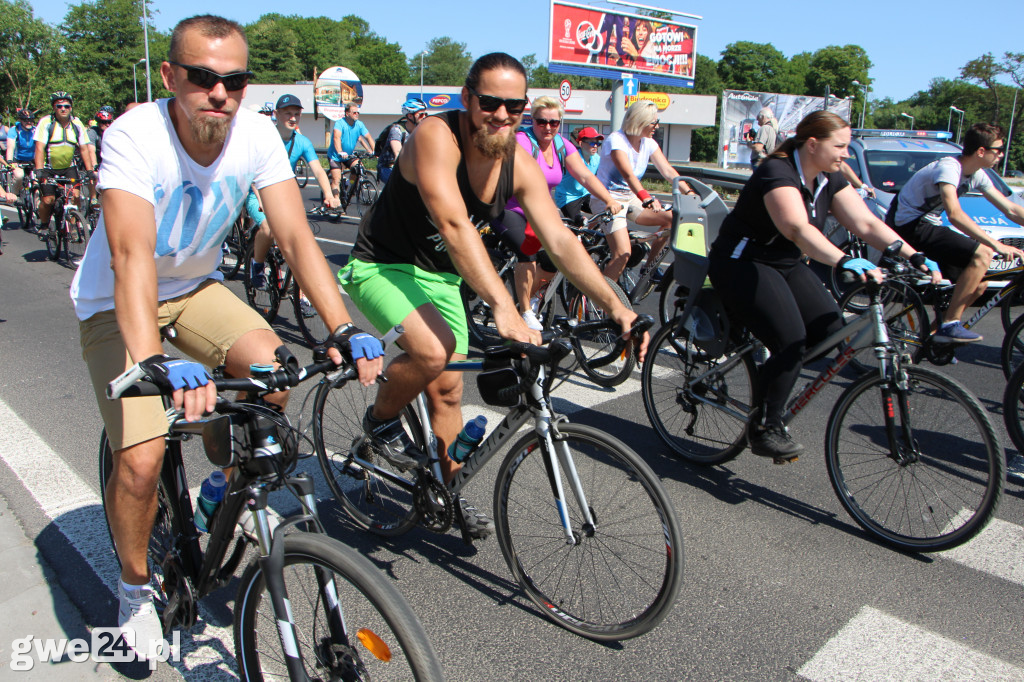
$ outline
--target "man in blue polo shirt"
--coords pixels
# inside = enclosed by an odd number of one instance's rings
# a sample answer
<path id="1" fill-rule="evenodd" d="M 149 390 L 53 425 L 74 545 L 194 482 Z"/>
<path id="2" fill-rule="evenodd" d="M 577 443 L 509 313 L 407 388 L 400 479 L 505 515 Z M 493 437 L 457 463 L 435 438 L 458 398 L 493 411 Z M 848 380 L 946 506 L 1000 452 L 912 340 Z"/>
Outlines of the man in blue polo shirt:
<path id="1" fill-rule="evenodd" d="M 358 105 L 354 103 L 348 103 L 345 108 L 344 117 L 335 123 L 332 134 L 332 142 L 328 151 L 328 156 L 330 168 L 330 183 L 334 196 L 340 196 L 340 185 L 342 173 L 342 168 L 351 168 L 354 160 L 351 156 L 359 143 L 368 153 L 373 154 L 374 141 L 365 125 L 358 118 L 360 114 Z M 357 175 L 353 172 L 351 176 L 350 192 L 356 187 Z"/>

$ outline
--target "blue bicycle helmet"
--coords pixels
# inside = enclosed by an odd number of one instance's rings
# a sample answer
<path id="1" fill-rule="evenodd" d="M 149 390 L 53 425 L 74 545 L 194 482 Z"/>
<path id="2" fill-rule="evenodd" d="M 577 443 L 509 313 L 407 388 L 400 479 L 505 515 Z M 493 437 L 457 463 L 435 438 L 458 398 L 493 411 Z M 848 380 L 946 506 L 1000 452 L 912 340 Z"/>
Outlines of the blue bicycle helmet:
<path id="1" fill-rule="evenodd" d="M 401 110 L 404 116 L 406 115 L 426 110 L 427 108 L 426 104 L 421 100 L 417 98 L 409 98 L 402 106 Z"/>

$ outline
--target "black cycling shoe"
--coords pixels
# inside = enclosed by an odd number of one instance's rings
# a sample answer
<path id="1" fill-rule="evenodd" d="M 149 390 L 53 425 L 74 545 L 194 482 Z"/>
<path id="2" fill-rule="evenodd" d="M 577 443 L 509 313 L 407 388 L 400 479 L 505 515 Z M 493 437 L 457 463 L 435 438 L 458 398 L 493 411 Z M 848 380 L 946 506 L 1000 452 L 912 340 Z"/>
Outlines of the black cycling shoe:
<path id="1" fill-rule="evenodd" d="M 401 470 L 407 470 L 423 466 L 427 463 L 427 455 L 409 438 L 398 417 L 385 421 L 380 421 L 372 417 L 372 404 L 366 411 L 362 425 L 364 431 L 369 438 L 369 442 L 373 449 L 395 467 Z"/>
<path id="2" fill-rule="evenodd" d="M 493 520 L 468 503 L 463 497 L 458 498 L 459 509 L 468 535 L 473 539 L 484 539 L 491 535 L 494 530 Z"/>
<path id="3" fill-rule="evenodd" d="M 805 449 L 802 445 L 794 441 L 783 424 L 771 423 L 764 425 L 756 423 L 748 426 L 748 443 L 753 454 L 764 457 L 770 457 L 779 462 L 790 461 L 797 458 Z"/>

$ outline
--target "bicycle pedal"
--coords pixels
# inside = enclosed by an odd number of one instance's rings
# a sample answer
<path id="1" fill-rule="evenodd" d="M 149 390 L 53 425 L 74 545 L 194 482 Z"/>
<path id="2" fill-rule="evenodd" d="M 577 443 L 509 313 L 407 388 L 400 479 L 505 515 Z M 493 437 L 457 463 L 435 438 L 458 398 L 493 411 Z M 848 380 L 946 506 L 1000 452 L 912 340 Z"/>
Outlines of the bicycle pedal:
<path id="1" fill-rule="evenodd" d="M 799 456 L 794 456 L 789 458 L 777 457 L 773 458 L 773 464 L 782 465 L 790 463 L 795 462 L 799 459 Z"/>

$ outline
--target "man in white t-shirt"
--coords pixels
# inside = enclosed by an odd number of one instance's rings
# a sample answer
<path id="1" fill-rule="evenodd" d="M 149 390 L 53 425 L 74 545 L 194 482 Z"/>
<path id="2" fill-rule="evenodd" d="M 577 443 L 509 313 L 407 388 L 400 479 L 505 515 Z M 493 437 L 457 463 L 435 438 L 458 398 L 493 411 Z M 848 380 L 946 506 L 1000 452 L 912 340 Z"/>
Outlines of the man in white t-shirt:
<path id="1" fill-rule="evenodd" d="M 268 119 L 238 108 L 249 77 L 245 33 L 237 23 L 215 16 L 199 16 L 180 22 L 172 34 L 168 60 L 161 64 L 163 83 L 175 97 L 140 106 L 117 120 L 104 135 L 104 160 L 98 183 L 103 207 L 100 223 L 72 283 L 71 294 L 80 323 L 82 346 L 114 456 L 106 491 L 108 521 L 121 565 L 119 627 L 134 631 L 136 652 L 148 656 L 164 645 L 147 564 L 147 547 L 153 524 L 167 423 L 159 397 L 106 401 L 105 385 L 136 363 L 155 383 L 173 391 L 174 404 L 190 422 L 213 410 L 217 392 L 202 364 L 164 356 L 161 329 L 173 325 L 177 333 L 171 344 L 208 366 L 224 364 L 230 376 L 247 376 L 252 363 L 273 363 L 280 340 L 263 319 L 218 281 L 222 240 L 239 214 L 250 183 L 261 189 L 277 242 L 325 322 L 336 331 L 331 338 L 359 360 L 360 380 L 371 384 L 382 367 L 380 342 L 353 327 L 329 268 L 307 225 L 301 199 L 285 150 Z M 274 394 L 267 399 L 283 405 L 286 394 Z M 335 363 L 342 360 L 337 347 L 330 351 Z"/>
<path id="2" fill-rule="evenodd" d="M 1005 143 L 1002 127 L 980 123 L 972 126 L 965 137 L 961 155 L 940 158 L 915 173 L 900 190 L 890 205 L 886 220 L 907 242 L 914 245 L 939 265 L 944 275 L 956 283 L 949 306 L 934 338 L 946 343 L 962 343 L 982 340 L 983 336 L 963 327 L 960 319 L 966 308 L 984 293 L 987 285 L 982 281 L 995 252 L 1009 257 L 1024 259 L 1024 251 L 998 241 L 977 225 L 961 207 L 959 197 L 971 191 L 979 191 L 1011 221 L 1024 226 L 1024 208 L 1010 201 L 995 189 L 984 169 L 993 168 L 1003 155 Z M 943 211 L 962 234 L 942 225 L 940 216 Z"/>

